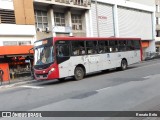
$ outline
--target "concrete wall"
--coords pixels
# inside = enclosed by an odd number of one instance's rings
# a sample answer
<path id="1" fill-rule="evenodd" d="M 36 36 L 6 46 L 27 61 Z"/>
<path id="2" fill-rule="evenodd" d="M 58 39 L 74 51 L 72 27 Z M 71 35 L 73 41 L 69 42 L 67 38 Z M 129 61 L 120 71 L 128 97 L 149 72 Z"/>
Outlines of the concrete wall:
<path id="1" fill-rule="evenodd" d="M 4 1 L 5 0 L 0 0 L 0 8 L 3 9 L 8 9 L 13 10 L 14 9 L 13 5 L 13 1 L 12 0 L 8 0 Z"/>
<path id="2" fill-rule="evenodd" d="M 128 1 L 133 2 L 141 4 L 150 6 L 154 6 L 155 4 L 155 0 L 125 0 Z"/>
<path id="3" fill-rule="evenodd" d="M 18 24 L 20 25 L 14 24 L 10 24 L 6 23 L 4 24 L 0 24 L 0 46 L 3 46 L 3 41 L 30 41 L 33 45 L 33 43 L 35 40 L 36 31 L 35 30 L 35 26 L 32 20 L 32 25 Z M 0 0 L 0 9 L 6 9 L 15 10 L 14 4 L 13 1 L 15 0 Z M 33 19 L 34 18 L 34 14 L 33 16 L 29 15 L 29 17 L 27 14 L 28 17 Z M 18 10 L 18 6 L 16 9 Z M 33 14 L 33 9 L 32 12 Z M 33 0 L 29 0 L 31 1 Z M 28 24 L 27 22 L 26 24 Z"/>

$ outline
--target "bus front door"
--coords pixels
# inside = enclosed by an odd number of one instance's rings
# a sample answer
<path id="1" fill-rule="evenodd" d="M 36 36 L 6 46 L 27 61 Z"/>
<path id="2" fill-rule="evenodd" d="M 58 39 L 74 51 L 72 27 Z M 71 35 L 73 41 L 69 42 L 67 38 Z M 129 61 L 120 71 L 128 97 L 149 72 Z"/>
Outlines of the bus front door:
<path id="1" fill-rule="evenodd" d="M 63 42 L 61 44 L 57 44 L 57 51 L 56 49 L 57 53 L 57 61 L 59 68 L 59 76 L 60 78 L 67 77 L 68 77 L 69 73 L 70 63 L 70 59 L 69 61 L 70 57 L 70 55 L 69 48 L 70 50 L 69 43 L 62 44 Z"/>

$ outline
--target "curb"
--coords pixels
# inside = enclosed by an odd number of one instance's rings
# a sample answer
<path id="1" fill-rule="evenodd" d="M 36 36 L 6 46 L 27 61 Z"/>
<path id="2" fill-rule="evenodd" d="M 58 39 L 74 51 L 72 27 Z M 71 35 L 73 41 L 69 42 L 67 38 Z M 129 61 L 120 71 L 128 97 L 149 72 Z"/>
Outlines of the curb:
<path id="1" fill-rule="evenodd" d="M 36 82 L 38 80 L 28 80 L 24 81 L 19 81 L 15 83 L 11 83 L 9 84 L 10 83 L 3 85 L 3 83 L 0 87 L 0 89 L 10 88 L 18 86 L 23 85 L 30 83 Z"/>

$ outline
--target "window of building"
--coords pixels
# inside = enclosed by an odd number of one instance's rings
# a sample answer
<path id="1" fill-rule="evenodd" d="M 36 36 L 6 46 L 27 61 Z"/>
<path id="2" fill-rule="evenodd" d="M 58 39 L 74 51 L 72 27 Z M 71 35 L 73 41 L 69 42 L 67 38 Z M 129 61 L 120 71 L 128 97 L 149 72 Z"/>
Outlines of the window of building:
<path id="1" fill-rule="evenodd" d="M 66 14 L 62 13 L 55 12 L 54 15 L 55 26 L 65 26 L 65 15 Z"/>
<path id="2" fill-rule="evenodd" d="M 19 45 L 17 46 L 26 45 L 31 45 L 31 41 L 4 41 L 3 44 L 5 46 L 16 46 Z"/>
<path id="3" fill-rule="evenodd" d="M 159 24 L 159 20 L 157 16 L 156 18 L 156 24 L 158 25 Z"/>
<path id="4" fill-rule="evenodd" d="M 15 24 L 15 15 L 13 10 L 1 9 L 0 10 L 0 23 L 9 24 Z"/>
<path id="5" fill-rule="evenodd" d="M 160 30 L 157 30 L 156 33 L 156 37 L 160 37 Z"/>
<path id="6" fill-rule="evenodd" d="M 13 46 L 17 45 L 17 41 L 4 41 L 3 44 L 5 46 Z"/>
<path id="7" fill-rule="evenodd" d="M 18 45 L 31 45 L 31 41 L 18 41 Z"/>
<path id="8" fill-rule="evenodd" d="M 81 15 L 78 15 L 72 14 L 72 29 L 75 30 L 82 30 L 82 19 Z"/>
<path id="9" fill-rule="evenodd" d="M 47 11 L 36 10 L 35 13 L 36 27 L 39 28 L 44 29 L 42 30 L 46 29 L 47 26 L 48 28 L 48 20 L 47 15 Z"/>
<path id="10" fill-rule="evenodd" d="M 156 5 L 156 12 L 160 12 L 158 10 L 158 7 L 160 6 Z"/>

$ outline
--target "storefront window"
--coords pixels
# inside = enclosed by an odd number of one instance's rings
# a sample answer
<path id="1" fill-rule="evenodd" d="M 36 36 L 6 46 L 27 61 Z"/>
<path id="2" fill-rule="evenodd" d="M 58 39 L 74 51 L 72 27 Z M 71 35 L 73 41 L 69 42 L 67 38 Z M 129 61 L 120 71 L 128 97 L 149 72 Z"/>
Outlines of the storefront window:
<path id="1" fill-rule="evenodd" d="M 31 76 L 31 72 L 32 62 L 33 61 L 29 60 L 27 56 L 14 56 L 16 57 L 12 57 L 8 58 L 9 62 L 9 68 L 10 78 L 11 80 L 16 79 L 18 79 L 22 77 L 24 78 L 25 77 L 29 77 Z"/>

